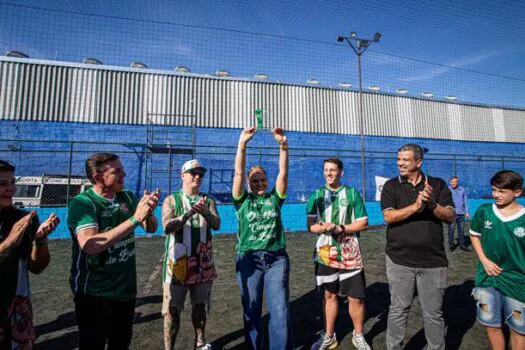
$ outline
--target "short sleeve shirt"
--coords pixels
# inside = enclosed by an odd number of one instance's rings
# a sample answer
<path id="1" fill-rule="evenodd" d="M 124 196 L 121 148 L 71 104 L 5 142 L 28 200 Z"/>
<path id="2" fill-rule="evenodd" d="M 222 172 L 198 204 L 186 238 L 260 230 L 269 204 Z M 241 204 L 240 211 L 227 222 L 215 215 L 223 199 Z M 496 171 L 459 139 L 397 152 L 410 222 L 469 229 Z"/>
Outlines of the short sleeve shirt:
<path id="1" fill-rule="evenodd" d="M 71 199 L 69 206 L 67 222 L 73 241 L 73 254 L 70 283 L 73 292 L 89 295 L 105 297 L 116 300 L 129 300 L 136 296 L 136 280 L 135 241 L 133 232 L 116 243 L 105 251 L 95 255 L 88 255 L 81 250 L 76 237 L 78 232 L 88 228 L 95 228 L 100 232 L 106 232 L 116 227 L 133 216 L 138 203 L 134 194 L 128 191 L 122 191 L 116 194 L 112 201 L 102 197 L 95 192 L 93 187 Z"/>
<path id="2" fill-rule="evenodd" d="M 307 204 L 307 216 L 315 216 L 316 220 L 339 225 L 351 224 L 359 220 L 367 219 L 367 214 L 363 199 L 356 189 L 348 186 L 343 185 L 334 191 L 324 186 L 312 193 Z M 340 269 L 359 270 L 363 268 L 363 262 L 359 240 L 359 232 L 351 236 L 347 236 L 343 241 L 339 241 L 328 234 L 320 234 L 317 239 L 316 248 L 315 261 L 321 264 Z"/>
<path id="3" fill-rule="evenodd" d="M 478 236 L 481 242 L 482 248 L 487 258 L 502 268 L 502 272 L 497 276 L 489 276 L 480 261 L 478 263 L 475 279 L 475 285 L 479 287 L 493 287 L 498 289 L 505 295 L 521 302 L 525 304 L 525 207 L 511 217 L 504 217 L 494 204 L 487 203 L 482 205 L 477 209 L 470 226 L 470 234 L 474 236 Z"/>
<path id="4" fill-rule="evenodd" d="M 386 254 L 396 264 L 410 267 L 423 268 L 446 267 L 448 263 L 444 247 L 443 229 L 442 220 L 436 217 L 430 208 L 425 207 L 422 211 L 413 215 L 401 222 L 387 225 L 387 232 Z M 404 178 L 400 176 L 391 179 L 386 182 L 381 193 L 381 207 L 383 211 L 394 209 L 402 209 L 414 203 L 420 191 L 424 189 L 426 180 L 433 189 L 434 200 L 442 206 L 454 208 L 451 192 L 446 183 L 442 179 L 422 174 L 422 179 L 415 187 Z"/>
<path id="5" fill-rule="evenodd" d="M 270 193 L 260 196 L 244 191 L 242 195 L 238 199 L 234 198 L 234 206 L 239 224 L 237 250 L 239 252 L 244 252 L 261 250 L 274 251 L 284 250 L 286 247 L 284 231 L 281 216 L 281 208 L 284 202 L 284 196 L 279 195 L 275 188 Z"/>

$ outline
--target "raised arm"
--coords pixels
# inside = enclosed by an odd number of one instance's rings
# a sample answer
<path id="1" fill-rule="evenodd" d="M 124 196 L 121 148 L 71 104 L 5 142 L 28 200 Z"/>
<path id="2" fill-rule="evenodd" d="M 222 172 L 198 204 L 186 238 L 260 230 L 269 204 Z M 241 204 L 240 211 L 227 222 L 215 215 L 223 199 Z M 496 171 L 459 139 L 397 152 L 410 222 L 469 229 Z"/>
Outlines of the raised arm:
<path id="1" fill-rule="evenodd" d="M 232 194 L 234 198 L 239 198 L 243 194 L 244 188 L 244 184 L 246 160 L 246 148 L 249 141 L 254 136 L 256 132 L 256 128 L 252 127 L 243 130 L 240 136 L 238 147 L 235 160 L 235 171 L 233 183 Z"/>
<path id="2" fill-rule="evenodd" d="M 276 189 L 279 195 L 284 197 L 287 193 L 288 179 L 288 165 L 289 161 L 288 142 L 287 137 L 286 137 L 282 128 L 276 128 L 272 131 L 275 140 L 279 143 L 280 147 L 279 166 L 279 171 L 276 182 Z"/>
<path id="3" fill-rule="evenodd" d="M 137 226 L 146 220 L 156 206 L 157 205 L 158 197 L 153 193 L 151 194 L 145 194 L 138 203 L 137 208 L 133 216 L 129 219 L 123 222 L 114 228 L 106 232 L 99 232 L 97 227 L 88 227 L 75 233 L 80 247 L 82 251 L 89 255 L 96 255 L 106 250 L 118 241 L 130 234 L 135 228 Z"/>
<path id="4" fill-rule="evenodd" d="M 48 265 L 51 258 L 48 246 L 47 236 L 56 228 L 60 221 L 58 217 L 53 212 L 43 223 L 39 225 L 37 229 L 31 254 L 29 262 L 29 269 L 32 273 L 37 274 L 41 273 Z"/>
<path id="5" fill-rule="evenodd" d="M 33 218 L 37 214 L 33 211 L 24 216 L 13 225 L 9 234 L 0 244 L 0 264 L 8 257 L 10 252 L 18 246 L 21 242 L 23 238 L 25 233 L 29 227 Z"/>

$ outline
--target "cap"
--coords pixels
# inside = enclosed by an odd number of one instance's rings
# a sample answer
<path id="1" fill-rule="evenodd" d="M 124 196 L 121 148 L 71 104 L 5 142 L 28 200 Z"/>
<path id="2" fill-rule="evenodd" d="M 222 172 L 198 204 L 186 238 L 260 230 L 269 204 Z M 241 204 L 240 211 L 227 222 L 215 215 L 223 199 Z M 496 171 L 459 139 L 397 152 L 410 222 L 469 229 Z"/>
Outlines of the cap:
<path id="1" fill-rule="evenodd" d="M 201 165 L 199 161 L 195 159 L 193 159 L 184 163 L 181 169 L 181 173 L 185 173 L 190 171 L 194 169 L 200 169 L 203 171 L 207 171 L 207 169 Z"/>

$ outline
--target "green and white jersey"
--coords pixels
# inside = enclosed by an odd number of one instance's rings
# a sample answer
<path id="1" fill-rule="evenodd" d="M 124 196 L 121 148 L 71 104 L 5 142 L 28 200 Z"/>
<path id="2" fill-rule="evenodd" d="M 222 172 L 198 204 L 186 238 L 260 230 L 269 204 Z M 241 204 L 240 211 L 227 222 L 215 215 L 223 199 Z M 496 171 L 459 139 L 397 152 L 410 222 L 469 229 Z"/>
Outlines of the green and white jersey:
<path id="1" fill-rule="evenodd" d="M 274 251 L 284 250 L 286 246 L 284 231 L 281 216 L 281 208 L 285 200 L 285 196 L 281 196 L 274 188 L 270 193 L 266 193 L 260 197 L 252 193 L 245 192 L 238 198 L 234 198 L 234 205 L 239 224 L 238 235 L 237 252 L 244 252 L 261 250 Z"/>
<path id="2" fill-rule="evenodd" d="M 475 285 L 479 287 L 493 287 L 498 289 L 505 295 L 521 302 L 525 303 L 525 208 L 523 208 L 517 213 L 509 217 L 504 217 L 499 211 L 495 204 L 483 204 L 477 210 L 471 223 L 470 230 L 470 235 L 479 236 L 483 250 L 487 258 L 502 268 L 502 272 L 497 276 L 489 276 L 480 261 L 478 265 L 475 280 Z"/>
<path id="3" fill-rule="evenodd" d="M 363 199 L 358 191 L 354 188 L 342 184 L 337 190 L 333 191 L 325 186 L 321 187 L 311 194 L 307 206 L 307 215 L 312 219 L 315 217 L 316 222 L 322 221 L 328 223 L 333 223 L 337 225 L 344 225 L 353 223 L 359 220 L 367 219 L 367 214 Z M 320 234 L 317 241 L 315 259 L 318 263 L 339 269 L 356 270 L 357 274 L 363 267 L 363 262 L 359 242 L 359 233 L 355 233 L 351 236 L 346 237 L 340 241 L 334 238 L 329 234 Z"/>
<path id="4" fill-rule="evenodd" d="M 165 255 L 163 269 L 163 283 L 175 283 L 193 285 L 203 283 L 214 280 L 217 277 L 213 259 L 212 234 L 211 229 L 202 215 L 198 214 L 194 214 L 185 224 L 181 229 L 173 234 L 166 235 L 165 246 Z M 193 205 L 202 197 L 206 197 L 206 203 L 209 207 L 212 200 L 207 194 L 203 193 L 194 196 L 190 196 L 184 193 L 182 189 L 177 192 L 173 193 L 170 199 L 174 210 L 173 217 L 179 217 L 190 210 Z"/>
<path id="5" fill-rule="evenodd" d="M 112 201 L 97 194 L 92 187 L 91 188 L 73 198 L 69 204 L 67 222 L 73 241 L 73 249 L 70 284 L 73 292 L 125 301 L 135 297 L 137 289 L 136 284 L 135 244 L 133 232 L 103 252 L 96 255 L 88 255 L 80 249 L 77 239 L 77 234 L 84 229 L 94 228 L 100 232 L 107 232 L 130 218 L 134 213 L 138 203 L 134 194 L 128 191 L 122 191 L 116 194 Z"/>

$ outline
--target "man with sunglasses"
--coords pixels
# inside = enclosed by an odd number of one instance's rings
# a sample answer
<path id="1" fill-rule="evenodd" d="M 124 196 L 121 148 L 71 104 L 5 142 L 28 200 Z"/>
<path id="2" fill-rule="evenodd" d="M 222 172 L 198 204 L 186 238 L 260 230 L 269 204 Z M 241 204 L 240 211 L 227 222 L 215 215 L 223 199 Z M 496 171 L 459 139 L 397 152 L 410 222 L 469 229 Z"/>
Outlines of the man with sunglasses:
<path id="1" fill-rule="evenodd" d="M 198 160 L 193 159 L 184 163 L 181 170 L 182 188 L 165 199 L 162 208 L 162 222 L 166 234 L 165 253 L 163 272 L 163 299 L 162 312 L 164 319 L 164 342 L 166 350 L 174 349 L 175 341 L 180 325 L 180 315 L 183 310 L 186 295 L 189 290 L 192 308 L 192 321 L 195 331 L 195 349 L 202 350 L 211 350 L 211 345 L 206 343 L 205 336 L 206 313 L 210 303 L 210 295 L 212 283 L 216 276 L 212 254 L 212 235 L 211 230 L 219 230 L 220 222 L 215 203 L 208 195 L 200 192 L 202 181 L 207 169 L 202 166 Z"/>

